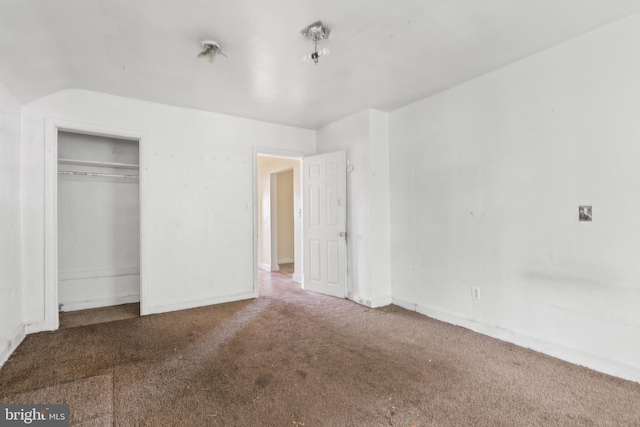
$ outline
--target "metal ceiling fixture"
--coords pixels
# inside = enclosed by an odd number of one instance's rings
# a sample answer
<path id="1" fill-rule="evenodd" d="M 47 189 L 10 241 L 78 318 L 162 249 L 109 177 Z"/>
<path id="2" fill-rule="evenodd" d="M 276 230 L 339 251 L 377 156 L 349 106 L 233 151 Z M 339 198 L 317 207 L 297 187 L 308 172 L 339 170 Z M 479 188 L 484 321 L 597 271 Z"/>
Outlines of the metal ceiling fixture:
<path id="1" fill-rule="evenodd" d="M 329 37 L 331 30 L 330 28 L 324 26 L 320 20 L 302 29 L 301 34 L 308 39 L 314 41 L 314 52 L 303 57 L 303 62 L 309 62 L 313 61 L 317 65 L 319 56 L 325 56 L 330 54 L 330 50 L 325 47 L 324 49 L 318 50 L 318 42 Z"/>
<path id="2" fill-rule="evenodd" d="M 209 58 L 209 62 L 211 63 L 215 62 L 215 60 L 218 54 L 222 55 L 226 57 L 227 56 L 221 50 L 219 43 L 210 40 L 206 40 L 201 42 L 201 44 L 203 51 L 198 54 L 196 58 Z"/>

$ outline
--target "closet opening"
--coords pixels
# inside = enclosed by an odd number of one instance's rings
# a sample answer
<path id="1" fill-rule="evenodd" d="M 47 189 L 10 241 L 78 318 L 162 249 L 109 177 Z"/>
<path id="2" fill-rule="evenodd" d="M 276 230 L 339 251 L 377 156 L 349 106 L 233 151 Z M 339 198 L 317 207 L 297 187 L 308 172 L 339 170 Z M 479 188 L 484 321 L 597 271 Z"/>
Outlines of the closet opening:
<path id="1" fill-rule="evenodd" d="M 139 174 L 140 156 L 139 141 L 69 132 L 60 130 L 58 134 L 57 159 L 57 238 L 58 302 L 60 327 L 70 327 L 140 316 L 140 193 Z"/>

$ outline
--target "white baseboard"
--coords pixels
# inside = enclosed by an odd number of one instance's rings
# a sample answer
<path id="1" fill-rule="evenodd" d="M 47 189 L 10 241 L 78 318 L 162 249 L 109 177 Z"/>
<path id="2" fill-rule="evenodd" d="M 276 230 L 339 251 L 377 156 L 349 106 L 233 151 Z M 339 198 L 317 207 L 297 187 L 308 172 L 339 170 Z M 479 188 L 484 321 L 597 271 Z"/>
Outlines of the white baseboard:
<path id="1" fill-rule="evenodd" d="M 128 267 L 119 267 L 104 269 L 85 270 L 63 271 L 58 271 L 58 280 L 60 281 L 84 279 L 88 279 L 134 275 L 140 275 L 140 266 L 130 266 Z"/>
<path id="2" fill-rule="evenodd" d="M 283 258 L 278 260 L 278 264 L 288 264 L 293 263 L 296 261 L 292 258 Z"/>
<path id="3" fill-rule="evenodd" d="M 373 308 L 377 308 L 392 304 L 393 302 L 391 296 L 385 297 L 377 297 L 369 298 L 358 295 L 348 298 L 359 304 L 369 307 Z"/>
<path id="4" fill-rule="evenodd" d="M 624 379 L 640 383 L 640 369 L 612 360 L 578 350 L 526 336 L 501 328 L 481 323 L 423 305 L 398 298 L 393 298 L 393 303 L 406 309 L 417 312 L 437 320 L 466 328 L 478 333 L 542 353 L 581 366 Z"/>
<path id="5" fill-rule="evenodd" d="M 199 307 L 212 305 L 255 298 L 255 293 L 252 289 L 245 292 L 206 299 L 199 299 L 158 306 L 141 306 L 141 315 L 147 315 L 182 310 Z"/>
<path id="6" fill-rule="evenodd" d="M 24 339 L 26 336 L 26 329 L 24 324 L 20 324 L 0 349 L 0 369 L 11 355 Z"/>
<path id="7" fill-rule="evenodd" d="M 389 305 L 393 303 L 391 296 L 386 296 L 384 297 L 373 297 L 371 300 L 371 307 L 373 308 L 377 308 Z"/>
<path id="8" fill-rule="evenodd" d="M 60 311 L 67 312 L 87 309 L 111 306 L 140 302 L 140 294 L 133 295 L 130 295 L 111 297 L 88 301 L 68 302 L 63 304 Z"/>
<path id="9" fill-rule="evenodd" d="M 58 329 L 59 325 L 58 321 L 58 317 L 56 315 L 55 319 L 47 319 L 39 321 L 32 323 L 27 323 L 25 326 L 26 333 L 27 335 L 40 332 L 47 331 L 53 331 Z"/>
<path id="10" fill-rule="evenodd" d="M 292 280 L 295 282 L 302 284 L 303 282 L 303 275 L 300 273 L 294 273 L 292 276 Z"/>
<path id="11" fill-rule="evenodd" d="M 264 263 L 260 263 L 259 268 L 268 272 L 275 272 L 280 270 L 279 265 L 272 265 Z"/>

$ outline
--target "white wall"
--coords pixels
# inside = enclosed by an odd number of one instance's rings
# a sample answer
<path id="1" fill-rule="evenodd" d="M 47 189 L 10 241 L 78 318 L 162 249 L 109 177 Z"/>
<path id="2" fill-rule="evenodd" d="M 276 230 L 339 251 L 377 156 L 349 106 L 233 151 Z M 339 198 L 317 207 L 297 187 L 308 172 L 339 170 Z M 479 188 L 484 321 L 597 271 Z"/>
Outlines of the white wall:
<path id="1" fill-rule="evenodd" d="M 347 221 L 348 297 L 360 303 L 374 307 L 391 304 L 390 268 L 389 199 L 388 126 L 387 113 L 369 109 L 357 113 L 319 129 L 316 136 L 317 152 L 319 154 L 346 149 L 348 162 L 354 169 L 347 174 Z"/>
<path id="2" fill-rule="evenodd" d="M 257 173 L 258 215 L 258 267 L 268 271 L 278 271 L 279 267 L 275 247 L 278 243 L 271 240 L 272 228 L 277 232 L 277 219 L 272 218 L 272 212 L 277 210 L 277 206 L 273 202 L 277 202 L 277 196 L 271 194 L 272 185 L 277 186 L 277 176 L 279 172 L 291 169 L 293 173 L 293 199 L 295 213 L 302 209 L 301 187 L 300 180 L 300 160 L 290 158 L 267 156 L 258 156 Z M 299 239 L 294 249 L 294 280 L 302 282 L 302 244 L 300 240 L 302 236 L 302 230 L 301 217 L 295 215 L 294 220 L 294 234 Z"/>
<path id="3" fill-rule="evenodd" d="M 139 179 L 126 177 L 77 175 L 58 174 L 58 284 L 59 288 L 58 301 L 62 312 L 136 302 L 140 301 L 140 244 Z M 134 141 L 73 133 L 60 132 L 58 139 L 58 169 L 62 171 L 116 175 L 138 175 L 139 155 L 138 143 Z M 85 161 L 107 163 L 98 166 Z"/>
<path id="4" fill-rule="evenodd" d="M 45 150 L 44 130 L 46 118 L 130 131 L 143 134 L 145 151 L 141 158 L 141 179 L 142 281 L 148 284 L 148 289 L 142 288 L 141 313 L 148 314 L 252 297 L 254 268 L 253 251 L 253 195 L 252 172 L 254 146 L 269 147 L 281 150 L 314 152 L 315 148 L 314 131 L 307 130 L 78 90 L 68 90 L 51 95 L 23 107 L 23 175 L 24 267 L 25 294 L 29 295 L 29 305 L 25 304 L 25 313 L 30 331 L 40 330 L 51 324 L 45 315 L 45 296 L 43 279 L 45 267 L 43 248 L 47 244 L 44 240 L 45 208 L 43 197 L 45 181 L 43 165 L 54 153 Z"/>
<path id="5" fill-rule="evenodd" d="M 394 302 L 439 318 L 612 374 L 640 381 L 640 220 L 640 78 L 640 59 L 637 42 L 640 38 L 640 16 L 635 16 L 578 38 L 547 51 L 390 114 L 391 222 L 391 259 Z M 593 205 L 593 222 L 578 222 L 578 205 Z M 471 287 L 480 287 L 481 301 L 472 301 Z"/>
<path id="6" fill-rule="evenodd" d="M 22 304 L 21 239 L 21 221 L 20 190 L 21 186 L 20 171 L 21 108 L 17 101 L 0 82 L 0 367 L 5 362 L 25 336 L 25 326 L 23 320 Z"/>

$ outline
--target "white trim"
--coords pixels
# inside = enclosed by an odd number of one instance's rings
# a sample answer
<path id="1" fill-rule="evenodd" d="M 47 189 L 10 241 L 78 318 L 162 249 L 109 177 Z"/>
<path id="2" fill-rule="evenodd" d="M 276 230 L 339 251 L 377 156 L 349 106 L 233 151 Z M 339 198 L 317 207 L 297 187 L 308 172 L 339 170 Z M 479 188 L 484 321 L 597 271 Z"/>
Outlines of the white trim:
<path id="1" fill-rule="evenodd" d="M 126 276 L 133 275 L 140 275 L 140 266 L 131 266 L 129 267 L 121 267 L 105 269 L 86 270 L 64 271 L 58 271 L 58 281 L 85 279 Z"/>
<path id="2" fill-rule="evenodd" d="M 194 308 L 224 303 L 256 298 L 253 291 L 249 291 L 206 299 L 198 299 L 165 305 L 148 307 L 149 310 L 147 314 L 152 314 L 168 312 Z"/>
<path id="3" fill-rule="evenodd" d="M 278 264 L 272 265 L 267 264 L 265 263 L 261 263 L 259 266 L 259 268 L 265 271 L 270 272 L 275 272 L 280 271 L 280 268 Z"/>
<path id="4" fill-rule="evenodd" d="M 292 258 L 281 258 L 278 260 L 278 264 L 286 264 L 293 263 L 296 261 Z"/>
<path id="5" fill-rule="evenodd" d="M 72 302 L 63 304 L 61 311 L 66 312 L 89 309 L 112 306 L 131 303 L 136 303 L 140 301 L 140 297 L 139 293 L 134 295 L 131 295 L 94 299 L 87 301 Z"/>
<path id="6" fill-rule="evenodd" d="M 391 296 L 371 298 L 369 299 L 360 295 L 353 295 L 355 296 L 349 297 L 349 299 L 359 304 L 372 308 L 377 308 L 389 305 L 393 303 Z"/>
<path id="7" fill-rule="evenodd" d="M 0 368 L 1 368 L 18 346 L 19 346 L 26 336 L 26 330 L 25 326 L 22 322 L 10 336 L 3 348 L 0 348 Z"/>
<path id="8" fill-rule="evenodd" d="M 371 307 L 374 308 L 384 307 L 393 303 L 392 297 L 390 296 L 386 296 L 384 297 L 375 297 L 371 299 Z"/>
<path id="9" fill-rule="evenodd" d="M 640 383 L 640 369 L 606 358 L 563 346 L 520 334 L 498 327 L 484 324 L 433 308 L 428 306 L 398 298 L 393 298 L 393 303 L 404 308 L 444 322 L 463 327 L 482 334 L 554 357 L 607 374 L 628 380 Z"/>
<path id="10" fill-rule="evenodd" d="M 140 235 L 141 269 L 140 279 L 141 313 L 145 313 L 145 297 L 147 286 L 145 282 L 144 266 L 146 265 L 146 253 L 144 249 L 146 237 L 145 227 L 147 166 L 147 154 L 145 138 L 146 134 L 139 131 L 108 127 L 91 124 L 46 118 L 45 123 L 44 195 L 44 304 L 42 317 L 31 324 L 26 325 L 27 333 L 59 329 L 58 304 L 57 207 L 58 132 L 62 131 L 89 135 L 120 138 L 138 142 L 140 165 Z"/>
<path id="11" fill-rule="evenodd" d="M 302 286 L 303 282 L 303 276 L 302 274 L 294 273 L 292 276 L 292 280 L 295 282 L 300 283 Z"/>

